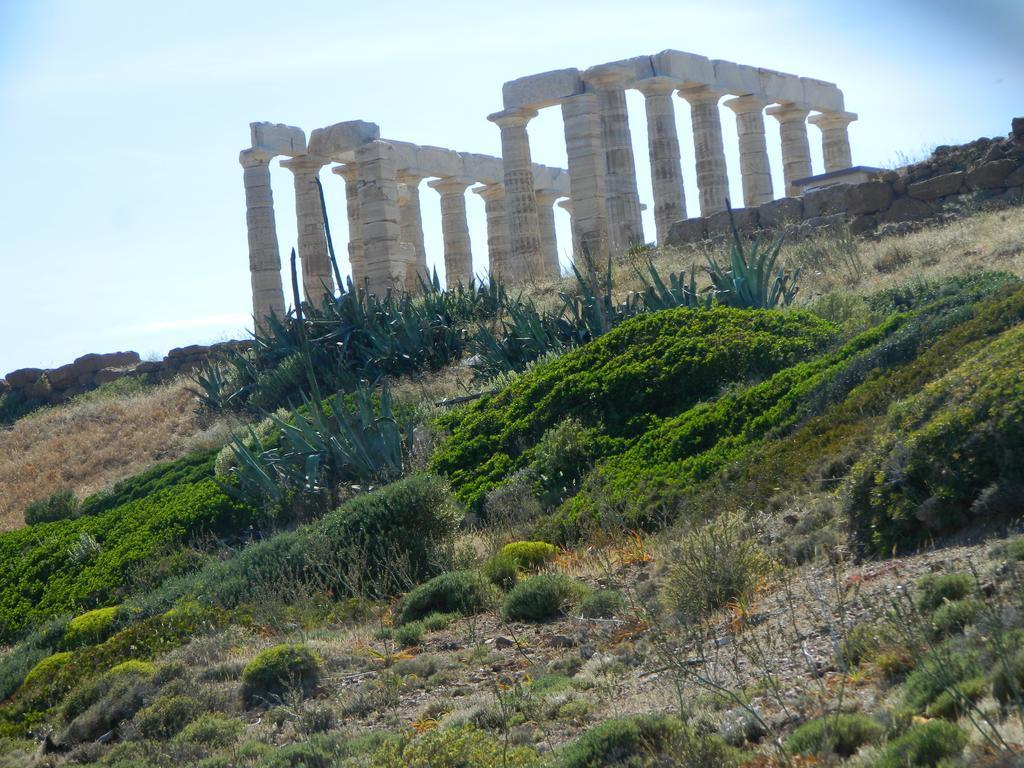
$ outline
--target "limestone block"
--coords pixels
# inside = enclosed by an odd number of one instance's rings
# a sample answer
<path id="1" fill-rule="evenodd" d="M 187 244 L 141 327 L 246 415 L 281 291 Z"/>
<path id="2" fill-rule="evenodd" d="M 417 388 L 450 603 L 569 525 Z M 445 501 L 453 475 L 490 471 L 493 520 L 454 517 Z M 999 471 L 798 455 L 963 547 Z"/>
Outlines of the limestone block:
<path id="1" fill-rule="evenodd" d="M 942 174 L 907 186 L 907 194 L 914 198 L 921 200 L 933 200 L 947 195 L 956 194 L 963 184 L 966 173 L 960 171 Z"/>
<path id="2" fill-rule="evenodd" d="M 780 228 L 789 224 L 799 221 L 803 218 L 803 203 L 800 198 L 784 197 L 764 204 L 758 207 L 758 214 L 760 225 L 764 228 Z"/>
<path id="3" fill-rule="evenodd" d="M 801 225 L 802 229 L 819 232 L 824 230 L 828 230 L 837 233 L 843 232 L 847 226 L 847 219 L 845 213 L 834 213 L 831 214 L 813 217 L 804 220 Z"/>
<path id="4" fill-rule="evenodd" d="M 360 146 L 379 139 L 380 135 L 379 127 L 373 123 L 357 120 L 338 123 L 327 127 L 315 129 L 310 136 L 308 144 L 308 154 L 342 162 L 350 158 L 344 154 Z"/>
<path id="5" fill-rule="evenodd" d="M 854 215 L 873 213 L 886 210 L 891 204 L 893 197 L 891 185 L 881 181 L 869 181 L 849 186 L 847 192 L 847 210 L 849 214 Z"/>
<path id="6" fill-rule="evenodd" d="M 974 189 L 990 189 L 1004 186 L 1004 181 L 1016 168 L 1016 163 L 1009 159 L 1002 159 L 980 165 L 967 174 L 966 181 L 969 188 Z"/>
<path id="7" fill-rule="evenodd" d="M 813 108 L 820 111 L 841 112 L 845 111 L 843 92 L 835 84 L 811 78 L 800 77 L 803 93 L 802 100 Z"/>
<path id="8" fill-rule="evenodd" d="M 422 168 L 420 157 L 420 146 L 407 142 L 395 141 L 387 140 L 394 150 L 393 154 L 395 166 L 398 171 L 421 176 L 428 176 L 429 172 Z"/>
<path id="9" fill-rule="evenodd" d="M 551 71 L 521 78 L 507 82 L 502 87 L 503 104 L 505 109 L 531 108 L 535 109 L 558 104 L 564 99 L 583 92 L 584 88 L 579 70 L 574 68 Z"/>
<path id="10" fill-rule="evenodd" d="M 847 210 L 847 197 L 848 185 L 835 185 L 806 193 L 803 197 L 803 203 L 804 219 L 810 219 L 836 213 L 841 213 Z"/>
<path id="11" fill-rule="evenodd" d="M 803 103 L 804 96 L 803 85 L 799 77 L 759 67 L 760 89 L 761 93 L 771 101 L 786 103 Z"/>
<path id="12" fill-rule="evenodd" d="M 90 353 L 75 359 L 73 364 L 80 373 L 91 373 L 104 368 L 127 367 L 132 366 L 140 362 L 139 354 L 132 351 L 101 354 Z"/>
<path id="13" fill-rule="evenodd" d="M 489 184 L 502 183 L 504 171 L 501 159 L 486 155 L 470 153 L 460 153 L 463 165 L 463 170 L 461 175 L 475 179 L 478 183 Z"/>
<path id="14" fill-rule="evenodd" d="M 582 73 L 582 77 L 585 83 L 600 77 L 606 73 L 617 77 L 621 75 L 625 83 L 633 83 L 637 81 L 653 77 L 654 73 L 650 56 L 643 56 L 606 63 L 589 68 Z"/>
<path id="15" fill-rule="evenodd" d="M 669 49 L 650 57 L 655 76 L 665 76 L 675 79 L 682 85 L 713 85 L 715 81 L 714 65 L 707 57 Z"/>
<path id="16" fill-rule="evenodd" d="M 419 160 L 421 168 L 425 171 L 428 176 L 444 177 L 453 176 L 462 176 L 464 169 L 462 158 L 457 151 L 435 146 L 419 146 Z"/>
<path id="17" fill-rule="evenodd" d="M 888 210 L 879 215 L 879 220 L 883 222 L 903 222 L 920 220 L 930 217 L 934 211 L 933 207 L 928 203 L 911 197 L 907 196 L 895 199 Z"/>
<path id="18" fill-rule="evenodd" d="M 857 236 L 872 232 L 878 225 L 878 220 L 877 216 L 869 214 L 860 214 L 852 218 L 848 224 L 850 235 Z"/>
<path id="19" fill-rule="evenodd" d="M 51 386 L 57 389 L 64 389 L 74 384 L 81 373 L 73 362 L 47 372 L 48 379 L 50 380 Z"/>
<path id="20" fill-rule="evenodd" d="M 759 225 L 758 212 L 756 208 L 738 208 L 732 210 L 732 216 L 738 230 L 742 233 L 750 233 L 758 229 Z M 732 231 L 728 211 L 722 211 L 707 217 L 706 229 L 708 237 L 724 236 L 728 238 L 732 236 Z"/>
<path id="21" fill-rule="evenodd" d="M 715 87 L 723 92 L 740 96 L 759 93 L 761 88 L 759 73 L 757 68 L 723 60 L 712 60 Z"/>
<path id="22" fill-rule="evenodd" d="M 154 373 L 160 371 L 162 367 L 162 363 L 158 361 L 142 361 L 131 370 L 134 375 L 142 375 Z"/>
<path id="23" fill-rule="evenodd" d="M 307 144 L 305 135 L 301 128 L 284 124 L 265 122 L 255 122 L 250 124 L 251 145 L 253 149 L 264 151 L 272 155 L 281 155 L 296 156 L 306 153 Z"/>
<path id="24" fill-rule="evenodd" d="M 33 384 L 40 379 L 45 372 L 43 369 L 35 368 L 23 368 L 7 373 L 4 377 L 12 390 L 21 390 L 26 388 Z"/>
<path id="25" fill-rule="evenodd" d="M 1006 187 L 1014 187 L 1024 185 L 1024 165 L 1022 165 L 1006 177 L 1003 182 Z"/>
<path id="26" fill-rule="evenodd" d="M 707 236 L 707 219 L 699 216 L 675 222 L 671 225 L 666 242 L 669 245 L 679 245 L 683 244 L 703 241 Z"/>
<path id="27" fill-rule="evenodd" d="M 97 386 L 117 380 L 126 376 L 127 372 L 123 370 L 110 368 L 104 368 L 94 373 L 94 382 Z"/>

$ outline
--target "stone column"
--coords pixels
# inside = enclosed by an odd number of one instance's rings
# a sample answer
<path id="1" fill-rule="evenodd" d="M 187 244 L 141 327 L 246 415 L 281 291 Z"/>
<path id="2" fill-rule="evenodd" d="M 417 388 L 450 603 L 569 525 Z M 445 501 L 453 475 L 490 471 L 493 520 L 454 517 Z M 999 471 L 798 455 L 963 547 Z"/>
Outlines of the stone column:
<path id="1" fill-rule="evenodd" d="M 558 190 L 547 189 L 540 189 L 535 191 L 535 195 L 537 202 L 541 242 L 544 265 L 543 276 L 547 278 L 558 278 L 560 274 L 555 223 L 554 204 L 562 195 Z"/>
<path id="2" fill-rule="evenodd" d="M 726 100 L 724 104 L 735 112 L 740 153 L 740 166 L 745 207 L 756 207 L 774 199 L 769 157 L 767 152 L 763 111 L 767 103 L 753 94 Z"/>
<path id="3" fill-rule="evenodd" d="M 401 186 L 399 218 L 402 242 L 410 245 L 413 250 L 413 257 L 408 267 L 406 278 L 406 289 L 413 290 L 418 286 L 419 278 L 429 280 L 430 276 L 427 267 L 425 246 L 421 212 L 419 185 L 423 177 L 417 174 L 399 171 L 397 175 L 397 180 Z"/>
<path id="4" fill-rule="evenodd" d="M 793 184 L 794 180 L 812 176 L 812 170 L 806 120 L 810 110 L 796 103 L 785 103 L 768 108 L 767 113 L 779 120 L 786 191 L 786 196 L 795 196 L 800 192 Z"/>
<path id="5" fill-rule="evenodd" d="M 472 275 L 472 259 L 465 196 L 466 189 L 476 181 L 462 177 L 445 177 L 429 182 L 428 186 L 438 191 L 441 197 L 441 218 L 447 288 L 452 289 L 459 284 L 468 285 Z"/>
<path id="6" fill-rule="evenodd" d="M 852 167 L 852 156 L 848 133 L 848 125 L 858 118 L 855 113 L 825 111 L 809 118 L 808 122 L 818 126 L 822 132 L 823 158 L 826 173 L 841 170 Z"/>
<path id="7" fill-rule="evenodd" d="M 654 203 L 654 214 L 658 244 L 664 243 L 672 223 L 687 217 L 681 165 L 681 155 L 672 96 L 678 82 L 666 77 L 654 77 L 637 81 L 636 87 L 645 97 L 649 151 Z"/>
<path id="8" fill-rule="evenodd" d="M 726 201 L 729 196 L 729 188 L 718 102 L 720 94 L 705 86 L 680 88 L 679 95 L 689 103 L 694 137 L 696 172 L 700 203 L 700 214 L 703 218 L 726 209 Z"/>
<path id="9" fill-rule="evenodd" d="M 588 71 L 585 76 L 588 84 L 592 86 L 597 97 L 602 129 L 602 136 L 606 157 L 606 190 L 609 220 L 609 230 L 614 251 L 622 251 L 633 245 L 644 242 L 635 164 L 625 94 L 625 86 L 632 74 L 626 69 L 615 67 L 599 67 Z"/>
<path id="10" fill-rule="evenodd" d="M 607 262 L 610 244 L 605 181 L 606 160 L 603 147 L 601 125 L 596 96 L 592 93 L 585 93 L 565 99 L 561 106 L 564 125 L 573 215 L 574 250 L 573 257 L 584 273 L 593 268 L 602 269 Z M 581 257 L 586 252 L 591 264 L 581 264 Z"/>
<path id="11" fill-rule="evenodd" d="M 488 119 L 499 126 L 501 135 L 506 214 L 509 234 L 510 268 L 509 280 L 520 281 L 531 275 L 540 274 L 543 267 L 538 216 L 534 190 L 534 184 L 529 139 L 526 127 L 530 119 L 537 115 L 537 111 L 529 109 L 507 110 L 489 115 Z"/>
<path id="12" fill-rule="evenodd" d="M 353 162 L 334 167 L 331 172 L 338 175 L 345 181 L 346 189 L 346 205 L 349 235 L 348 250 L 352 285 L 357 289 L 363 287 L 366 276 L 366 268 L 362 237 L 362 231 L 359 216 L 358 181 L 358 170 L 357 165 Z"/>
<path id="13" fill-rule="evenodd" d="M 367 288 L 370 292 L 382 295 L 389 290 L 403 287 L 406 269 L 400 239 L 398 192 L 392 145 L 378 140 L 359 146 L 355 151 L 355 158 L 358 169 L 358 191 L 359 217 Z"/>
<path id="14" fill-rule="evenodd" d="M 307 301 L 318 303 L 324 294 L 333 295 L 334 283 L 324 225 L 323 210 L 316 181 L 320 168 L 327 163 L 326 159 L 307 156 L 300 156 L 281 161 L 281 166 L 290 170 L 294 174 L 295 197 L 297 224 L 298 254 L 301 261 L 303 292 Z"/>
<path id="15" fill-rule="evenodd" d="M 505 192 L 502 184 L 487 184 L 472 190 L 484 200 L 486 217 L 489 272 L 492 279 L 497 279 L 508 283 L 510 266 L 509 260 L 508 231 L 505 208 Z"/>
<path id="16" fill-rule="evenodd" d="M 578 236 L 578 228 L 575 220 L 574 205 L 571 198 L 564 198 L 557 203 L 557 206 L 568 212 L 570 217 L 570 229 L 572 237 L 572 253 L 576 254 L 580 252 L 580 248 Z"/>
<path id="17" fill-rule="evenodd" d="M 274 155 L 249 148 L 240 152 L 239 161 L 243 168 L 246 205 L 246 215 L 253 308 L 256 330 L 266 329 L 266 318 L 272 314 L 283 319 L 285 312 L 279 246 L 277 238 L 269 164 Z"/>

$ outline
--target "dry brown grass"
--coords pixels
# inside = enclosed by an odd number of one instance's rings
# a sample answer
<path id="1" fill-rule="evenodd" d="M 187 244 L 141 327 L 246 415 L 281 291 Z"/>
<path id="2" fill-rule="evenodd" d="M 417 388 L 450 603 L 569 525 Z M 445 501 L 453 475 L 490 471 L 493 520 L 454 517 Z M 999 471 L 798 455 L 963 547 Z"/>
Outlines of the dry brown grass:
<path id="1" fill-rule="evenodd" d="M 180 380 L 125 396 L 93 399 L 46 409 L 18 420 L 9 428 L 0 430 L 0 530 L 14 529 L 24 525 L 22 514 L 26 505 L 60 490 L 69 489 L 81 498 L 119 480 L 137 473 L 157 462 L 173 459 L 193 449 L 226 441 L 228 425 L 223 421 L 207 424 L 197 416 L 194 396 L 188 392 L 186 379 Z"/>

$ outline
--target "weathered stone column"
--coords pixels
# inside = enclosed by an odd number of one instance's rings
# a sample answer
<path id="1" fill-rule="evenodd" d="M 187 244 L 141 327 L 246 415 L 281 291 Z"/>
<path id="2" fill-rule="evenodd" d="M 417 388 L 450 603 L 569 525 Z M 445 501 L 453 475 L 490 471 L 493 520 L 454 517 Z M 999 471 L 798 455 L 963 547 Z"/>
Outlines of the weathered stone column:
<path id="1" fill-rule="evenodd" d="M 534 191 L 534 183 L 528 134 L 526 128 L 528 121 L 537 115 L 536 110 L 518 109 L 499 112 L 487 117 L 500 127 L 503 160 L 506 216 L 509 234 L 510 268 L 510 281 L 521 281 L 532 275 L 540 274 L 543 268 L 538 215 Z"/>
<path id="2" fill-rule="evenodd" d="M 603 145 L 601 124 L 596 97 L 593 93 L 585 93 L 565 99 L 561 106 L 564 126 L 573 213 L 574 250 L 573 257 L 584 273 L 591 268 L 601 268 L 607 261 L 610 243 L 605 181 L 606 161 Z M 579 263 L 585 252 L 590 259 L 589 265 Z"/>
<path id="3" fill-rule="evenodd" d="M 240 152 L 239 161 L 242 166 L 246 203 L 246 215 L 253 308 L 256 330 L 266 329 L 266 318 L 272 314 L 283 319 L 285 312 L 279 246 L 277 237 L 269 163 L 274 155 L 250 149 Z"/>
<path id="4" fill-rule="evenodd" d="M 835 112 L 825 111 L 820 114 L 809 117 L 808 122 L 819 127 L 822 132 L 822 142 L 825 173 L 841 170 L 852 166 L 852 156 L 848 133 L 848 127 L 850 123 L 857 119 L 857 114 L 849 112 Z"/>
<path id="5" fill-rule="evenodd" d="M 679 95 L 690 104 L 694 140 L 696 173 L 700 204 L 700 215 L 704 217 L 726 209 L 726 201 L 729 196 L 729 188 L 718 102 L 720 94 L 704 85 L 680 89 Z"/>
<path id="6" fill-rule="evenodd" d="M 492 278 L 508 283 L 510 269 L 508 239 L 508 232 L 505 208 L 505 192 L 502 184 L 487 184 L 472 190 L 484 200 L 486 219 L 489 272 Z"/>
<path id="7" fill-rule="evenodd" d="M 406 172 L 398 171 L 397 180 L 401 186 L 399 218 L 400 223 L 401 241 L 413 247 L 413 260 L 409 263 L 406 279 L 406 288 L 413 291 L 418 285 L 419 277 L 429 281 L 422 221 L 419 185 L 424 177 Z"/>
<path id="8" fill-rule="evenodd" d="M 322 204 L 316 182 L 320 168 L 329 161 L 325 159 L 304 155 L 281 161 L 280 165 L 290 170 L 294 176 L 297 227 L 298 255 L 301 261 L 303 292 L 307 301 L 318 303 L 324 294 L 333 295 L 334 281 L 325 232 Z"/>
<path id="9" fill-rule="evenodd" d="M 580 250 L 578 235 L 578 228 L 575 220 L 574 205 L 571 198 L 563 198 L 556 205 L 569 213 L 570 219 L 570 229 L 572 237 L 572 254 L 578 254 Z"/>
<path id="10" fill-rule="evenodd" d="M 631 77 L 631 72 L 624 68 L 613 66 L 608 67 L 598 66 L 587 71 L 583 76 L 596 93 L 602 129 L 602 139 L 606 156 L 606 192 L 609 217 L 609 231 L 613 250 L 622 251 L 633 245 L 644 242 L 635 164 L 624 87 Z"/>
<path id="11" fill-rule="evenodd" d="M 387 290 L 404 287 L 406 266 L 401 247 L 399 217 L 398 188 L 391 144 L 377 140 L 358 147 L 355 151 L 355 159 L 358 170 L 358 189 L 359 217 L 367 287 L 370 292 L 383 295 Z"/>
<path id="12" fill-rule="evenodd" d="M 795 196 L 800 192 L 793 184 L 794 180 L 812 176 L 812 169 L 806 120 L 810 110 L 795 103 L 786 103 L 767 108 L 767 114 L 779 120 L 786 191 L 786 196 Z"/>
<path id="13" fill-rule="evenodd" d="M 351 275 L 351 281 L 356 289 L 363 287 L 366 276 L 366 268 L 362 237 L 362 231 L 359 216 L 358 181 L 358 168 L 354 162 L 337 166 L 332 169 L 332 173 L 339 175 L 345 182 L 346 188 L 346 205 L 349 235 L 348 250 Z"/>
<path id="14" fill-rule="evenodd" d="M 652 181 L 657 242 L 664 243 L 672 223 L 687 217 L 681 165 L 681 155 L 672 96 L 678 82 L 666 77 L 654 77 L 637 81 L 636 87 L 645 97 L 649 151 Z"/>
<path id="15" fill-rule="evenodd" d="M 546 189 L 535 190 L 535 195 L 537 202 L 542 251 L 544 260 L 544 268 L 543 275 L 547 278 L 558 278 L 560 274 L 555 224 L 554 205 L 556 200 L 563 195 L 556 190 Z"/>
<path id="16" fill-rule="evenodd" d="M 459 284 L 468 285 L 472 275 L 472 259 L 465 196 L 466 189 L 476 181 L 462 177 L 445 177 L 429 182 L 428 186 L 438 191 L 441 197 L 441 218 L 447 288 L 452 289 Z"/>
<path id="17" fill-rule="evenodd" d="M 725 100 L 724 104 L 735 112 L 740 153 L 740 166 L 745 207 L 756 207 L 774 199 L 770 165 L 766 144 L 763 113 L 766 103 L 763 99 L 750 95 Z"/>

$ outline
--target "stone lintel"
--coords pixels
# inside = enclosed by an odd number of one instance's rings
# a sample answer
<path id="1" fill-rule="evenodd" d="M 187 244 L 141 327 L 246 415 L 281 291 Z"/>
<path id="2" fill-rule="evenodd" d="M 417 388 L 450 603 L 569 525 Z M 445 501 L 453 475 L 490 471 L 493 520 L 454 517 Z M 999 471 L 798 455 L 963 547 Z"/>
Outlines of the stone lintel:
<path id="1" fill-rule="evenodd" d="M 342 161 L 349 159 L 351 151 L 380 138 L 379 128 L 376 124 L 359 120 L 353 120 L 335 124 L 314 130 L 310 137 L 308 145 L 308 154 L 325 157 L 331 160 Z"/>
<path id="2" fill-rule="evenodd" d="M 253 149 L 265 151 L 273 155 L 283 155 L 294 156 L 306 153 L 307 149 L 306 137 L 301 128 L 278 123 L 262 122 L 252 122 L 250 126 L 251 145 Z"/>
<path id="3" fill-rule="evenodd" d="M 712 60 L 715 86 L 723 92 L 740 96 L 759 93 L 761 89 L 761 83 L 758 69 L 751 66 L 738 64 L 734 62 L 722 60 Z"/>
<path id="4" fill-rule="evenodd" d="M 259 149 L 244 149 L 239 154 L 239 162 L 244 167 L 252 167 L 262 165 L 268 165 L 276 155 L 273 153 Z"/>
<path id="5" fill-rule="evenodd" d="M 537 109 L 558 104 L 564 99 L 585 91 L 578 68 L 570 68 L 541 73 L 506 82 L 502 87 L 503 105 L 506 110 L 525 108 Z"/>
<path id="6" fill-rule="evenodd" d="M 815 109 L 825 111 L 840 112 L 844 111 L 844 97 L 842 91 L 833 83 L 812 78 L 802 77 L 800 79 L 803 89 L 803 101 L 809 104 Z"/>
<path id="7" fill-rule="evenodd" d="M 715 81 L 714 68 L 712 62 L 706 57 L 690 53 L 673 50 L 665 50 L 651 57 L 653 74 L 670 77 L 685 85 L 712 85 Z"/>
<path id="8" fill-rule="evenodd" d="M 801 103 L 804 99 L 804 90 L 800 77 L 768 69 L 760 68 L 758 71 L 760 83 L 760 93 L 764 94 L 771 102 L 788 102 Z"/>
<path id="9" fill-rule="evenodd" d="M 484 184 L 494 184 L 503 183 L 504 173 L 504 167 L 501 159 L 492 156 L 474 153 L 460 153 L 463 163 L 463 175 L 471 177 Z"/>

